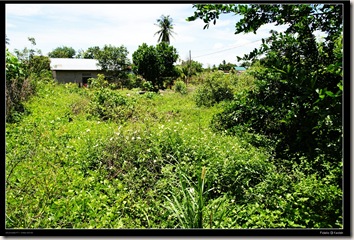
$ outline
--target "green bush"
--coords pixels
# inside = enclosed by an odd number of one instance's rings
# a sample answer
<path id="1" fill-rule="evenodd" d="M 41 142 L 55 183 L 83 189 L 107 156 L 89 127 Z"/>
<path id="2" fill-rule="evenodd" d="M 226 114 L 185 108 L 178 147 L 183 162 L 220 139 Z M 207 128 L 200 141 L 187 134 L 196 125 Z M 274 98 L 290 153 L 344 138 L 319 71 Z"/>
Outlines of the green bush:
<path id="1" fill-rule="evenodd" d="M 125 86 L 129 89 L 138 88 L 142 87 L 143 80 L 142 77 L 139 76 L 134 74 L 128 74 L 128 80 L 126 82 Z"/>
<path id="2" fill-rule="evenodd" d="M 274 142 L 275 157 L 281 165 L 284 158 L 299 163 L 303 159 L 318 159 L 311 162 L 312 173 L 317 173 L 321 178 L 329 174 L 324 165 L 329 164 L 333 167 L 337 167 L 342 160 L 343 125 L 342 112 L 343 74 L 342 70 L 343 50 L 341 28 L 334 27 L 333 35 L 321 41 L 317 41 L 310 31 L 299 28 L 299 35 L 285 34 L 273 34 L 270 41 L 270 45 L 265 44 L 266 56 L 260 62 L 263 67 L 251 73 L 255 79 L 257 87 L 237 96 L 232 103 L 221 113 L 216 115 L 213 121 L 214 128 L 223 131 L 231 131 L 236 125 L 243 125 L 247 131 L 262 135 Z M 302 39 L 306 39 L 312 48 L 305 46 Z M 307 56 L 303 58 L 305 51 Z"/>
<path id="3" fill-rule="evenodd" d="M 110 120 L 118 122 L 124 122 L 133 116 L 134 112 L 134 103 L 132 100 L 125 97 L 121 95 L 118 91 L 107 88 L 101 88 L 101 89 L 93 91 L 92 95 L 92 99 L 90 105 L 90 109 L 89 111 L 92 116 L 96 116 L 102 120 Z"/>
<path id="4" fill-rule="evenodd" d="M 48 57 L 44 56 L 33 56 L 29 59 L 28 66 L 28 71 L 31 75 L 35 75 L 39 78 L 44 77 L 42 76 L 48 74 L 49 71 L 51 77 L 50 63 L 50 59 Z"/>
<path id="5" fill-rule="evenodd" d="M 13 122 L 17 121 L 21 118 L 21 114 L 25 113 L 24 102 L 26 101 L 32 96 L 36 93 L 36 89 L 41 87 L 42 84 L 50 83 L 54 83 L 52 75 L 49 69 L 50 63 L 48 57 L 38 56 L 32 56 L 32 57 L 27 65 L 19 61 L 17 57 L 12 54 L 6 48 L 6 86 L 5 90 L 6 108 L 6 113 L 5 117 L 7 122 Z"/>
<path id="6" fill-rule="evenodd" d="M 340 85 L 338 88 L 338 95 L 334 94 L 330 96 L 323 92 L 322 99 L 320 99 L 315 91 L 305 92 L 301 90 L 304 86 L 301 86 L 288 81 L 282 80 L 280 75 L 270 70 L 265 70 L 257 73 L 263 76 L 263 80 L 258 80 L 258 88 L 252 91 L 238 93 L 232 102 L 225 107 L 224 111 L 214 116 L 211 124 L 214 129 L 222 132 L 226 130 L 230 133 L 236 134 L 236 130 L 241 124 L 248 133 L 263 135 L 274 143 L 275 157 L 279 159 L 287 159 L 291 158 L 298 162 L 300 161 L 300 156 L 305 156 L 313 160 L 322 153 L 328 157 L 322 159 L 335 165 L 341 157 L 341 121 L 339 117 L 341 112 L 339 99 L 341 95 Z M 321 174 L 322 177 L 328 174 L 320 167 L 324 162 L 313 162 L 313 170 Z"/>
<path id="7" fill-rule="evenodd" d="M 109 87 L 109 83 L 108 82 L 105 78 L 104 74 L 97 74 L 97 78 L 90 78 L 88 79 L 89 87 L 92 88 L 105 88 Z"/>
<path id="8" fill-rule="evenodd" d="M 202 85 L 197 88 L 195 95 L 195 101 L 197 106 L 204 106 L 209 107 L 213 105 L 222 101 L 229 100 L 233 99 L 234 90 L 234 86 L 233 86 L 229 76 L 221 72 L 214 72 L 207 76 Z"/>
<path id="9" fill-rule="evenodd" d="M 245 198 L 250 205 L 257 204 L 260 214 L 258 221 L 263 218 L 267 219 L 267 217 L 261 215 L 269 215 L 269 213 L 274 213 L 278 216 L 267 224 L 271 227 L 279 227 L 326 228 L 331 228 L 342 227 L 341 219 L 342 215 L 342 190 L 323 179 L 320 179 L 314 174 L 305 175 L 299 168 L 295 168 L 290 172 L 285 172 L 275 171 L 270 174 L 259 184 L 247 190 Z M 249 226 L 256 227 L 260 227 L 256 220 L 252 223 L 240 219 L 240 223 L 244 223 Z"/>
<path id="10" fill-rule="evenodd" d="M 8 49 L 6 49 L 6 66 L 5 70 L 6 76 L 6 81 L 7 83 L 13 79 L 17 79 L 24 76 L 25 73 L 23 72 L 25 71 L 24 67 L 17 57 L 10 53 Z"/>
<path id="11" fill-rule="evenodd" d="M 174 87 L 175 92 L 177 92 L 183 94 L 187 94 L 187 89 L 186 84 L 182 81 L 176 81 Z"/>
<path id="12" fill-rule="evenodd" d="M 5 118 L 6 122 L 14 122 L 19 120 L 22 114 L 25 110 L 23 103 L 31 97 L 35 92 L 35 86 L 34 82 L 24 76 L 25 72 L 25 66 L 12 54 L 6 48 L 6 82 L 5 93 L 6 107 Z"/>
<path id="13" fill-rule="evenodd" d="M 145 81 L 142 83 L 142 87 L 141 87 L 143 91 L 154 91 L 154 87 L 152 83 L 149 81 Z"/>

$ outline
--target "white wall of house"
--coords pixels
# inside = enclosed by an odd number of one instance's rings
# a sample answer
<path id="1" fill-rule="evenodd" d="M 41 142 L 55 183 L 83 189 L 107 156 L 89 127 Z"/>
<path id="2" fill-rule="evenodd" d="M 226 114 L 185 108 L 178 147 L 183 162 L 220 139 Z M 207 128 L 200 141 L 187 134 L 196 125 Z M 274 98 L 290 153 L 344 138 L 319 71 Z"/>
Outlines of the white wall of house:
<path id="1" fill-rule="evenodd" d="M 64 58 L 50 58 L 51 63 L 50 64 L 52 72 L 53 78 L 59 83 L 68 83 L 70 82 L 75 83 L 82 84 L 89 78 L 96 78 L 98 73 L 103 73 L 100 66 L 98 66 L 98 61 L 94 59 L 86 59 Z"/>
<path id="2" fill-rule="evenodd" d="M 95 71 L 89 70 L 91 71 L 72 70 L 53 70 L 52 73 L 54 79 L 59 83 L 70 83 L 68 82 L 77 83 L 83 83 L 83 79 L 91 78 L 95 78 L 98 76 L 96 75 L 103 72 L 101 71 Z"/>

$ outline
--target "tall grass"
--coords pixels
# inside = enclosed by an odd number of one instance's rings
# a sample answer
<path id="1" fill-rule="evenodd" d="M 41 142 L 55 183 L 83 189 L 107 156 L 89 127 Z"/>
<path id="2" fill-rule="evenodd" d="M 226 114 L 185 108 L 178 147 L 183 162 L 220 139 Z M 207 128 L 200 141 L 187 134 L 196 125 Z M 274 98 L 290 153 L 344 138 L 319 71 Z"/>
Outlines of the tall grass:
<path id="1" fill-rule="evenodd" d="M 181 228 L 203 228 L 203 213 L 205 202 L 204 196 L 207 191 L 205 193 L 204 191 L 206 168 L 203 166 L 202 171 L 197 184 L 193 184 L 189 177 L 184 173 L 182 169 L 178 169 L 179 180 L 177 184 L 178 187 L 170 191 L 172 198 L 165 196 L 168 201 L 169 205 L 166 207 L 177 217 Z"/>
<path id="2" fill-rule="evenodd" d="M 209 200 L 208 195 L 212 188 L 205 190 L 206 176 L 207 168 L 202 166 L 202 168 L 196 184 L 187 175 L 179 166 L 177 171 L 178 177 L 178 182 L 172 184 L 172 190 L 170 190 L 171 197 L 163 196 L 167 199 L 168 203 L 166 207 L 178 220 L 179 225 L 175 227 L 178 227 L 186 229 L 197 228 L 204 228 L 208 226 L 212 229 L 214 225 L 218 226 L 221 221 L 230 213 L 230 209 L 224 205 L 226 198 L 219 198 L 206 208 Z"/>

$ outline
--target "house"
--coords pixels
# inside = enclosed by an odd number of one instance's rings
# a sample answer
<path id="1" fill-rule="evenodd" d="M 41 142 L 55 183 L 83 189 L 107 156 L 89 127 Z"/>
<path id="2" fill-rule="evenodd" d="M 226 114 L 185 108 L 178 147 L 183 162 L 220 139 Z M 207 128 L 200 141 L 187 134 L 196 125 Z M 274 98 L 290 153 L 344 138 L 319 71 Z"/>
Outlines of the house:
<path id="1" fill-rule="evenodd" d="M 236 67 L 238 66 L 234 67 L 234 68 L 237 73 L 241 73 L 247 70 L 246 69 L 245 67 Z"/>
<path id="2" fill-rule="evenodd" d="M 96 78 L 98 73 L 104 73 L 98 65 L 98 61 L 94 59 L 85 59 L 63 58 L 50 58 L 50 68 L 52 72 L 53 77 L 57 82 L 62 83 L 70 83 L 68 82 L 76 83 L 80 85 L 86 85 L 89 78 Z"/>

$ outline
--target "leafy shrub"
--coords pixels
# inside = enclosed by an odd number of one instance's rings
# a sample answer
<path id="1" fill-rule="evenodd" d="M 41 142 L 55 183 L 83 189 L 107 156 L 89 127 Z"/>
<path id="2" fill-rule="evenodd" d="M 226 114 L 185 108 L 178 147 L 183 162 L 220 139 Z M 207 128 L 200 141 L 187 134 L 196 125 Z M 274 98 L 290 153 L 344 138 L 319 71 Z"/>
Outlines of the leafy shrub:
<path id="1" fill-rule="evenodd" d="M 241 93 L 236 95 L 234 100 L 225 108 L 223 112 L 214 116 L 211 124 L 214 129 L 235 134 L 236 126 L 242 125 L 250 133 L 256 133 L 265 136 L 274 143 L 275 157 L 281 159 L 294 158 L 294 160 L 299 161 L 299 156 L 304 156 L 314 159 L 322 153 L 327 155 L 327 161 L 333 163 L 337 162 L 341 155 L 340 143 L 341 139 L 340 103 L 338 100 L 341 92 L 338 86 L 339 95 L 327 96 L 322 95 L 324 100 L 318 100 L 315 91 L 306 93 L 299 89 L 303 87 L 301 87 L 290 82 L 281 80 L 281 76 L 269 70 L 257 73 L 263 75 L 263 80 L 258 81 L 258 89 L 252 91 Z M 325 177 L 325 172 L 321 172 L 320 162 L 314 163 L 313 169 Z"/>
<path id="2" fill-rule="evenodd" d="M 55 84 L 55 81 L 52 75 L 51 71 L 46 70 L 42 70 L 39 74 L 30 74 L 29 79 L 31 79 L 34 83 L 37 86 L 45 84 Z"/>
<path id="3" fill-rule="evenodd" d="M 31 81 L 27 78 L 28 79 L 20 78 L 16 78 L 18 79 L 13 79 L 10 81 L 8 83 L 5 90 L 6 108 L 6 121 L 10 122 L 14 122 L 18 121 L 21 116 L 21 114 L 25 112 L 24 102 L 30 98 L 35 92 L 35 86 L 32 81 Z"/>
<path id="4" fill-rule="evenodd" d="M 321 177 L 325 177 L 329 172 L 322 166 L 329 164 L 335 167 L 342 161 L 342 145 L 343 131 L 342 110 L 343 75 L 342 70 L 343 51 L 342 38 L 342 27 L 333 27 L 336 31 L 331 32 L 331 37 L 327 37 L 323 42 L 317 41 L 312 32 L 304 28 L 295 28 L 298 34 L 278 34 L 274 32 L 271 38 L 263 44 L 262 51 L 266 51 L 266 57 L 262 59 L 261 63 L 264 67 L 252 73 L 256 80 L 257 89 L 249 91 L 243 96 L 238 96 L 232 105 L 228 106 L 223 113 L 217 114 L 212 124 L 221 131 L 228 130 L 237 125 L 243 125 L 252 133 L 257 133 L 265 136 L 275 143 L 275 156 L 281 163 L 283 159 L 290 159 L 296 162 L 300 162 L 304 159 L 315 159 L 311 163 L 312 173 L 317 173 Z M 342 23 L 332 21 L 333 25 Z M 304 46 L 304 40 L 309 44 Z"/>
<path id="5" fill-rule="evenodd" d="M 148 99 L 152 99 L 157 96 L 158 96 L 158 93 L 152 92 L 148 92 L 144 94 L 144 97 Z"/>
<path id="6" fill-rule="evenodd" d="M 240 74 L 233 74 L 234 77 L 235 91 L 237 93 L 247 90 L 255 90 L 257 86 L 255 82 L 255 79 L 253 75 L 251 74 L 255 71 L 259 71 L 259 70 L 261 67 L 256 64 L 255 65 L 257 66 L 254 66 L 248 69 L 244 72 Z"/>
<path id="7" fill-rule="evenodd" d="M 177 92 L 183 94 L 187 94 L 187 89 L 186 84 L 182 81 L 176 81 L 175 84 L 174 88 L 175 92 Z"/>
<path id="8" fill-rule="evenodd" d="M 24 76 L 25 72 L 24 65 L 12 54 L 6 48 L 6 86 L 5 91 L 6 107 L 6 111 L 5 118 L 7 122 L 12 122 L 17 121 L 23 112 L 25 111 L 23 103 L 25 101 L 32 95 L 35 93 L 35 85 L 29 79 Z"/>
<path id="9" fill-rule="evenodd" d="M 142 87 L 143 79 L 141 76 L 133 74 L 128 74 L 128 80 L 126 82 L 125 86 L 129 89 L 138 88 Z"/>
<path id="10" fill-rule="evenodd" d="M 94 91 L 92 95 L 92 100 L 90 104 L 90 109 L 89 111 L 91 115 L 99 117 L 102 120 L 112 120 L 118 122 L 123 122 L 132 117 L 134 113 L 134 103 L 130 100 L 128 98 L 124 97 L 118 92 L 116 90 L 112 90 L 107 88 L 101 88 L 101 89 Z"/>
<path id="11" fill-rule="evenodd" d="M 27 64 L 20 62 L 17 57 L 12 54 L 6 48 L 6 87 L 5 91 L 6 107 L 6 121 L 16 121 L 20 119 L 21 114 L 25 111 L 23 103 L 36 93 L 36 89 L 41 87 L 42 84 L 50 83 L 54 83 L 52 75 L 49 69 L 50 62 L 48 58 L 43 56 L 32 56 Z"/>
<path id="12" fill-rule="evenodd" d="M 24 75 L 24 67 L 17 57 L 10 53 L 8 49 L 6 49 L 6 70 L 5 68 L 6 74 L 6 81 L 7 83 L 13 79 L 17 79 Z"/>
<path id="13" fill-rule="evenodd" d="M 296 167 L 293 171 L 285 173 L 276 171 L 268 175 L 264 180 L 256 186 L 247 190 L 246 196 L 247 202 L 251 205 L 258 204 L 258 208 L 262 215 L 269 215 L 269 213 L 275 213 L 277 217 L 267 224 L 267 226 L 274 227 L 284 227 L 321 228 L 329 228 L 342 227 L 341 219 L 342 213 L 342 190 L 332 184 L 328 185 L 325 180 L 318 178 L 315 174 L 306 175 Z M 256 221 L 252 223 L 240 219 L 239 223 L 244 223 L 248 226 L 259 226 Z M 258 222 L 263 218 L 267 219 L 267 216 L 259 216 Z"/>
<path id="14" fill-rule="evenodd" d="M 195 99 L 197 106 L 205 106 L 209 107 L 215 104 L 225 100 L 232 100 L 233 98 L 234 88 L 230 80 L 230 77 L 220 72 L 216 72 L 211 74 L 207 77 L 202 85 L 196 90 Z"/>
<path id="15" fill-rule="evenodd" d="M 105 78 L 104 74 L 97 74 L 97 78 L 89 78 L 88 81 L 90 88 L 105 88 L 109 86 L 109 84 L 107 80 L 105 80 Z"/>
<path id="16" fill-rule="evenodd" d="M 48 57 L 44 56 L 33 56 L 29 59 L 28 66 L 28 72 L 32 75 L 34 75 L 40 78 L 49 73 L 51 78 L 50 64 L 50 60 Z"/>
<path id="17" fill-rule="evenodd" d="M 142 83 L 142 87 L 141 87 L 143 91 L 154 91 L 154 87 L 152 83 L 149 81 L 145 81 Z"/>

